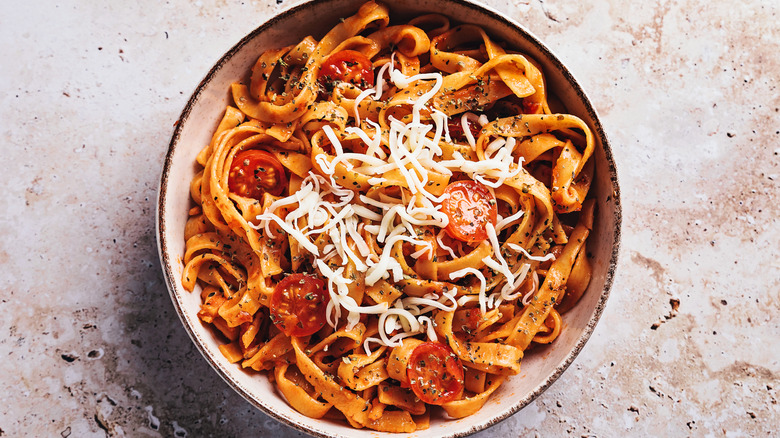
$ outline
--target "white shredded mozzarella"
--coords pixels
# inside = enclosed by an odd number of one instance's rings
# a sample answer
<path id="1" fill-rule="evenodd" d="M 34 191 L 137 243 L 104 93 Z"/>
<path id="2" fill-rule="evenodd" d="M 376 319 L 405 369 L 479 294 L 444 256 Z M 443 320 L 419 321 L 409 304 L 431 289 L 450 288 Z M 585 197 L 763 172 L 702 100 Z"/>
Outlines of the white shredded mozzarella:
<path id="1" fill-rule="evenodd" d="M 384 346 L 384 342 L 380 339 L 375 337 L 368 337 L 364 340 L 363 344 L 364 350 L 365 351 L 367 356 L 370 356 L 372 353 L 368 346 L 370 342 L 375 343 L 377 343 Z"/>
<path id="2" fill-rule="evenodd" d="M 319 255 L 318 249 L 301 231 L 287 223 L 277 216 L 273 214 L 264 214 L 256 216 L 259 221 L 273 221 L 278 225 L 294 239 L 305 249 L 316 256 Z M 274 234 L 269 231 L 268 235 L 273 238 Z"/>
<path id="3" fill-rule="evenodd" d="M 362 91 L 354 101 L 355 125 L 345 129 L 346 133 L 358 137 L 366 146 L 365 153 L 345 152 L 338 136 L 330 125 L 321 127 L 336 154 L 329 159 L 324 153 L 313 158 L 325 177 L 310 172 L 297 192 L 273 202 L 257 219 L 257 229 L 264 229 L 268 236 L 273 236 L 272 225 L 277 225 L 303 248 L 314 256 L 314 264 L 326 281 L 330 301 L 326 309 L 327 324 L 337 328 L 344 310 L 348 329 L 353 328 L 364 314 L 379 315 L 378 337 L 367 337 L 362 344 L 366 354 L 371 355 L 370 343 L 391 347 L 399 346 L 404 338 L 424 333 L 432 341 L 438 340 L 430 314 L 433 310 L 454 311 L 460 306 L 477 301 L 482 314 L 504 302 L 519 298 L 515 291 L 528 273 L 529 265 L 524 263 L 517 272 L 511 272 L 498 244 L 497 233 L 523 216 L 522 210 L 487 227 L 492 254 L 482 260 L 486 265 L 505 277 L 506 283 L 500 291 L 486 296 L 487 280 L 479 269 L 467 268 L 451 273 L 448 277 L 452 280 L 473 274 L 480 283 L 479 294 L 457 297 L 457 289 L 419 297 L 402 297 L 391 303 L 360 306 L 349 294 L 349 287 L 355 281 L 345 277 L 345 267 L 332 268 L 325 262 L 339 255 L 342 265 L 352 261 L 357 271 L 365 273 L 364 283 L 370 287 L 382 278 L 398 282 L 404 278 L 403 268 L 391 254 L 394 246 L 402 241 L 421 248 L 410 255 L 414 258 L 435 256 L 432 243 L 417 236 L 417 226 L 434 226 L 442 229 L 435 237 L 438 245 L 453 258 L 457 258 L 456 252 L 442 241 L 442 234 L 450 219 L 440 208 L 447 195 L 436 196 L 427 190 L 429 171 L 451 176 L 453 171 L 463 172 L 493 189 L 522 171 L 521 162 L 516 162 L 512 155 L 516 142 L 514 138 L 500 138 L 487 145 L 484 160 L 472 161 L 455 151 L 451 160 L 435 160 L 443 154 L 439 141 L 451 142 L 446 115 L 435 108 L 430 114 L 431 123 L 422 121 L 422 112 L 427 111 L 430 101 L 442 87 L 444 77 L 439 73 L 423 73 L 408 77 L 395 68 L 392 60 L 380 68 L 375 88 Z M 411 122 L 406 123 L 389 116 L 389 132 L 384 132 L 375 121 L 360 118 L 359 107 L 365 99 L 379 100 L 390 84 L 400 89 L 416 86 L 421 93 L 412 106 Z M 338 184 L 334 176 L 339 163 L 351 171 L 367 175 L 369 185 L 379 185 L 387 181 L 382 175 L 391 171 L 398 171 L 416 200 L 409 202 L 380 193 L 377 200 L 355 192 Z M 470 128 L 471 122 L 484 126 L 489 122 L 486 116 L 467 112 L 459 117 L 468 144 L 475 149 L 476 142 Z M 383 245 L 377 255 L 372 252 L 362 230 L 372 235 Z M 331 241 L 322 248 L 322 255 L 312 239 L 325 232 Z M 517 245 L 508 244 L 513 250 L 521 252 L 531 260 L 538 260 Z M 287 211 L 283 218 L 276 212 L 283 208 Z"/>
<path id="4" fill-rule="evenodd" d="M 529 260 L 542 262 L 550 260 L 555 260 L 555 256 L 553 253 L 549 253 L 544 256 L 533 256 L 527 251 L 519 245 L 512 243 L 508 243 L 507 246 L 511 249 L 515 250 L 515 251 L 520 253 Z"/>
<path id="5" fill-rule="evenodd" d="M 451 280 L 454 280 L 466 276 L 464 275 L 473 274 L 480 282 L 480 287 L 478 296 L 480 308 L 482 314 L 486 313 L 487 309 L 487 303 L 485 294 L 486 292 L 486 279 L 482 273 L 482 272 L 474 268 L 465 268 L 460 270 L 452 272 L 449 276 Z"/>
<path id="6" fill-rule="evenodd" d="M 427 335 L 430 341 L 434 342 L 438 340 L 434 327 L 434 323 L 429 317 L 425 316 L 421 316 L 418 318 L 421 326 L 427 325 Z"/>
<path id="7" fill-rule="evenodd" d="M 524 210 L 518 210 L 518 212 L 507 217 L 508 218 L 503 218 L 496 223 L 495 229 L 497 233 L 504 229 L 507 226 L 513 222 L 521 218 L 524 214 Z M 508 244 L 511 245 L 517 245 L 515 244 Z"/>
<path id="8" fill-rule="evenodd" d="M 476 115 L 470 112 L 465 112 L 461 117 L 460 121 L 465 136 L 469 144 L 473 150 L 476 150 L 476 141 L 471 131 L 469 122 L 475 122 L 479 119 Z"/>
<path id="9" fill-rule="evenodd" d="M 496 231 L 492 223 L 488 221 L 486 224 L 486 229 L 488 236 L 488 238 L 492 246 L 494 254 L 493 255 L 498 261 L 497 263 L 489 257 L 487 257 L 483 260 L 488 266 L 504 275 L 506 279 L 507 285 L 513 288 L 515 284 L 515 278 L 502 254 L 498 240 Z"/>
<path id="10" fill-rule="evenodd" d="M 538 280 L 539 282 L 538 275 L 535 270 L 532 275 L 533 275 L 534 287 L 531 288 L 527 294 L 523 297 L 522 301 L 523 305 L 527 306 L 531 301 L 537 290 Z"/>
<path id="11" fill-rule="evenodd" d="M 513 293 L 521 286 L 530 269 L 530 264 L 525 263 L 517 271 L 513 273 L 515 280 L 514 287 L 507 284 L 501 289 L 500 294 L 504 301 L 510 301 L 518 299 L 521 295 Z"/>

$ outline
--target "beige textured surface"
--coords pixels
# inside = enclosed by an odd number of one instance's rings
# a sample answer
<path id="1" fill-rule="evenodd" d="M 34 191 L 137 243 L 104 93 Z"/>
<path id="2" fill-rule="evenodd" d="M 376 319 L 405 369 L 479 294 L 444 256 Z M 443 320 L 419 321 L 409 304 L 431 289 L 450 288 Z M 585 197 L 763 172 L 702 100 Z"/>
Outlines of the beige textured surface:
<path id="1" fill-rule="evenodd" d="M 611 297 L 598 329 L 570 369 L 543 395 L 517 415 L 476 436 L 768 436 L 780 430 L 780 409 L 777 404 L 780 369 L 780 95 L 780 6 L 772 0 L 738 2 L 521 0 L 485 2 L 517 19 L 549 45 L 571 69 L 601 112 L 619 169 L 624 215 L 622 254 Z M 0 402 L 0 436 L 280 436 L 300 436 L 254 409 L 215 376 L 182 329 L 162 281 L 154 235 L 154 213 L 159 172 L 173 124 L 192 90 L 219 56 L 245 34 L 291 2 L 216 1 L 60 2 L 45 0 L 34 6 L 15 1 L 0 3 L 0 145 L 5 164 L 0 179 L 5 189 L 0 197 L 0 285 Z"/>

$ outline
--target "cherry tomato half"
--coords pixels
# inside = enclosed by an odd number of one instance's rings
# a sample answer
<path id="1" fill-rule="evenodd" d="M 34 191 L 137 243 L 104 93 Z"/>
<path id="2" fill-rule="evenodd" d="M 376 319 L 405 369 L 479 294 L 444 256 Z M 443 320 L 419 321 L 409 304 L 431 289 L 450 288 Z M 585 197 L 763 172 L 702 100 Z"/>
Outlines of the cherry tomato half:
<path id="1" fill-rule="evenodd" d="M 464 371 L 461 361 L 448 346 L 437 342 L 424 342 L 416 347 L 411 354 L 407 367 L 407 374 L 411 388 L 417 397 L 422 401 L 429 404 L 438 405 L 461 398 L 464 387 Z"/>
<path id="2" fill-rule="evenodd" d="M 462 180 L 450 183 L 443 193 L 450 195 L 442 203 L 442 210 L 447 214 L 449 221 L 446 230 L 452 237 L 471 244 L 483 241 L 488 237 L 486 226 L 488 222 L 495 226 L 497 218 L 497 211 L 496 200 L 490 191 L 481 183 L 471 180 Z"/>
<path id="3" fill-rule="evenodd" d="M 455 142 L 462 143 L 466 143 L 467 141 L 460 118 L 461 117 L 456 116 L 456 119 L 448 119 L 448 131 L 451 139 Z M 469 128 L 474 139 L 476 140 L 481 132 L 481 128 L 479 124 L 473 122 L 469 122 Z"/>
<path id="4" fill-rule="evenodd" d="M 331 92 L 334 86 L 334 82 L 348 82 L 364 90 L 374 86 L 375 82 L 372 62 L 366 56 L 359 52 L 351 50 L 343 50 L 330 55 L 323 63 L 319 72 L 318 81 L 326 92 Z"/>
<path id="5" fill-rule="evenodd" d="M 234 157 L 229 174 L 228 185 L 231 192 L 244 197 L 254 198 L 260 200 L 264 192 L 277 196 L 281 194 L 287 186 L 287 178 L 283 166 L 271 153 L 261 150 L 252 149 L 240 152 Z"/>
<path id="6" fill-rule="evenodd" d="M 289 336 L 308 336 L 320 330 L 326 324 L 326 307 L 331 299 L 325 287 L 325 282 L 317 276 L 302 274 L 291 274 L 278 283 L 271 298 L 270 315 L 272 322 L 282 331 Z"/>

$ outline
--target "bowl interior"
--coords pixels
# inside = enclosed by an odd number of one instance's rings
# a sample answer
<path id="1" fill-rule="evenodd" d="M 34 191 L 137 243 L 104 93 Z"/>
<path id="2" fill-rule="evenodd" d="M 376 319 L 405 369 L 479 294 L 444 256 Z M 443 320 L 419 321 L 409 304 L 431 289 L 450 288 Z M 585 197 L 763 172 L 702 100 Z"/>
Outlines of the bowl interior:
<path id="1" fill-rule="evenodd" d="M 264 375 L 246 373 L 238 366 L 227 362 L 218 349 L 218 339 L 197 318 L 200 302 L 199 294 L 185 291 L 180 282 L 184 249 L 183 231 L 190 205 L 189 184 L 196 172 L 195 156 L 208 143 L 230 99 L 229 87 L 232 82 L 245 77 L 259 55 L 264 50 L 296 43 L 309 34 L 318 39 L 341 18 L 353 14 L 362 2 L 351 0 L 327 0 L 304 3 L 291 8 L 261 26 L 243 39 L 222 57 L 200 84 L 185 108 L 174 133 L 164 165 L 159 194 L 157 234 L 161 260 L 172 300 L 189 334 L 206 359 L 225 380 L 252 404 L 280 420 L 297 428 L 319 436 L 396 436 L 365 430 L 356 430 L 344 424 L 305 417 L 291 408 Z M 442 10 L 455 21 L 479 24 L 490 34 L 535 59 L 542 67 L 549 88 L 566 106 L 568 111 L 586 121 L 593 130 L 598 144 L 594 155 L 596 174 L 590 193 L 597 199 L 595 224 L 588 246 L 593 268 L 593 276 L 587 291 L 574 309 L 564 315 L 564 330 L 551 346 L 537 346 L 524 357 L 523 372 L 504 383 L 480 411 L 469 417 L 455 421 L 432 416 L 430 429 L 415 433 L 415 437 L 463 436 L 492 425 L 524 407 L 549 386 L 569 365 L 590 335 L 604 307 L 614 273 L 619 242 L 620 208 L 616 171 L 604 131 L 591 104 L 575 80 L 555 56 L 525 29 L 494 11 L 466 1 L 422 0 L 398 0 L 390 5 L 392 12 L 404 11 L 401 17 Z"/>

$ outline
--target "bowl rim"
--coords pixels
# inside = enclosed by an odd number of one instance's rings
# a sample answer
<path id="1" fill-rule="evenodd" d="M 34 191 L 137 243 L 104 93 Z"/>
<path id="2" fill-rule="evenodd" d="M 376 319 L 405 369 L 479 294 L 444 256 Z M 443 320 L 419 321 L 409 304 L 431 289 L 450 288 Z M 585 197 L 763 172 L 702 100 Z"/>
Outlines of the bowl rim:
<path id="1" fill-rule="evenodd" d="M 443 436 L 447 438 L 458 438 L 467 436 L 491 427 L 512 416 L 524 408 L 550 387 L 574 361 L 590 338 L 603 312 L 610 294 L 617 268 L 621 240 L 622 210 L 617 169 L 608 137 L 596 110 L 588 96 L 569 70 L 551 50 L 525 26 L 490 6 L 474 0 L 445 0 L 477 11 L 487 16 L 496 23 L 504 25 L 520 34 L 522 38 L 537 49 L 555 69 L 559 71 L 581 101 L 591 120 L 595 134 L 600 140 L 608 171 L 612 191 L 610 200 L 614 205 L 614 229 L 612 237 L 613 243 L 601 293 L 592 314 L 572 349 L 567 353 L 564 359 L 545 379 L 502 414 L 458 432 Z M 284 417 L 260 403 L 226 374 L 199 341 L 194 329 L 186 319 L 176 293 L 177 287 L 165 234 L 165 207 L 170 170 L 183 127 L 208 84 L 230 59 L 259 34 L 270 28 L 278 22 L 316 4 L 337 2 L 342 0 L 303 0 L 282 10 L 244 36 L 218 59 L 199 83 L 185 105 L 175 123 L 164 161 L 159 182 L 155 223 L 158 252 L 167 288 L 177 314 L 185 330 L 203 357 L 224 381 L 248 402 L 269 416 L 297 430 L 315 436 L 326 438 L 331 436 Z M 354 0 L 357 6 L 368 0 Z"/>

